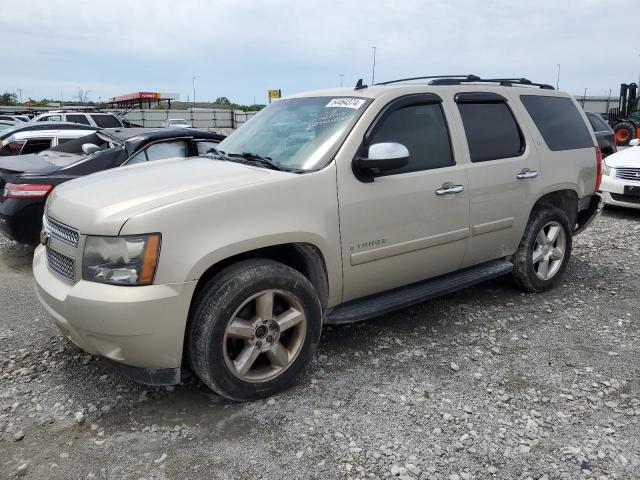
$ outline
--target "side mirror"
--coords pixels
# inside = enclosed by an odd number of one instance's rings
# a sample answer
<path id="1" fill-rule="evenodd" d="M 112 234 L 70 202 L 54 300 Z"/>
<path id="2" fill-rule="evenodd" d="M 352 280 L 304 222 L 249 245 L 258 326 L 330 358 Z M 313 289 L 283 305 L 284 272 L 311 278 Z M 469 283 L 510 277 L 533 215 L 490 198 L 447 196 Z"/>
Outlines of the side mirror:
<path id="1" fill-rule="evenodd" d="M 629 142 L 629 146 L 635 147 L 636 146 L 640 145 L 640 139 L 636 138 L 634 139 L 633 139 Z"/>
<path id="2" fill-rule="evenodd" d="M 408 150 L 403 144 L 392 142 L 370 144 L 366 158 L 358 157 L 353 162 L 354 171 L 359 178 L 363 177 L 370 179 L 381 174 L 383 172 L 398 169 L 404 167 L 408 164 L 410 155 Z"/>
<path id="3" fill-rule="evenodd" d="M 81 146 L 83 153 L 89 155 L 96 152 L 100 150 L 100 149 L 101 148 L 94 144 L 90 143 L 86 143 Z"/>

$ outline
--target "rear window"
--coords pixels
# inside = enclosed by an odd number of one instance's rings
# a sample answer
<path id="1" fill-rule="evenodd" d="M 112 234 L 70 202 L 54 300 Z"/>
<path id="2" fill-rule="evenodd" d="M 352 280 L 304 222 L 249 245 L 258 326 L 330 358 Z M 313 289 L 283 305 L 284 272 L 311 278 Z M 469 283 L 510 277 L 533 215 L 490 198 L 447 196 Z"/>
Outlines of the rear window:
<path id="1" fill-rule="evenodd" d="M 119 120 L 115 116 L 111 115 L 90 115 L 98 127 L 107 128 L 113 128 L 122 126 Z"/>
<path id="2" fill-rule="evenodd" d="M 522 102 L 550 150 L 557 151 L 586 148 L 593 148 L 594 146 L 590 133 L 573 101 L 569 98 L 532 95 L 521 95 Z"/>
<path id="3" fill-rule="evenodd" d="M 65 119 L 69 122 L 90 125 L 90 123 L 88 119 L 85 115 L 73 114 L 67 114 Z"/>
<path id="4" fill-rule="evenodd" d="M 524 141 L 519 128 L 508 106 L 503 102 L 492 102 L 486 103 L 480 102 L 478 103 L 462 103 L 458 105 L 463 122 L 472 162 L 480 162 L 520 156 L 524 150 Z"/>
<path id="5" fill-rule="evenodd" d="M 603 119 L 597 115 L 589 114 L 586 116 L 595 132 L 610 131 L 609 125 L 605 123 Z"/>

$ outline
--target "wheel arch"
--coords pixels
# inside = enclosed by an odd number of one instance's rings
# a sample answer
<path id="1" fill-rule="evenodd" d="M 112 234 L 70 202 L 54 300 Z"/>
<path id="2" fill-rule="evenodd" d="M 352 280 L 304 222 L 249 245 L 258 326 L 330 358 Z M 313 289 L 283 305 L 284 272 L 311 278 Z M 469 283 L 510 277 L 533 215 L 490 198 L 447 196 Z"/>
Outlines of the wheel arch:
<path id="1" fill-rule="evenodd" d="M 534 211 L 539 208 L 550 207 L 556 207 L 562 209 L 568 215 L 571 224 L 575 226 L 578 216 L 579 198 L 577 193 L 574 189 L 564 188 L 566 189 L 555 190 L 547 193 L 540 197 L 533 205 L 530 210 L 529 219 Z"/>
<path id="2" fill-rule="evenodd" d="M 318 294 L 323 310 L 327 307 L 329 300 L 329 277 L 324 256 L 319 248 L 311 243 L 301 242 L 293 242 L 266 246 L 233 254 L 212 264 L 200 275 L 191 301 L 192 303 L 207 282 L 225 268 L 242 260 L 263 258 L 280 262 L 300 272 L 312 283 Z"/>

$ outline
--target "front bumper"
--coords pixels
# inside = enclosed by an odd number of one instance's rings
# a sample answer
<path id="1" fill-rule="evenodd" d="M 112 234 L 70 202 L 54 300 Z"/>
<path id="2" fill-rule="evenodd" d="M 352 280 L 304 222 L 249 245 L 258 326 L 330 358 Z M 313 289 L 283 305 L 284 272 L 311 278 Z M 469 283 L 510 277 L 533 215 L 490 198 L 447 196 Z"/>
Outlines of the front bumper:
<path id="1" fill-rule="evenodd" d="M 133 287 L 108 285 L 80 280 L 76 284 L 66 283 L 48 269 L 45 247 L 39 245 L 34 254 L 33 269 L 38 299 L 65 335 L 73 342 L 86 352 L 106 358 L 120 364 L 120 370 L 141 383 L 160 384 L 178 383 L 179 379 L 179 369 L 181 365 L 184 335 L 190 303 L 197 282 Z"/>
<path id="2" fill-rule="evenodd" d="M 628 197 L 624 195 L 624 187 L 628 185 L 631 186 L 640 186 L 640 181 L 635 181 L 625 180 L 610 176 L 603 176 L 601 187 L 602 196 L 605 204 L 636 209 L 640 209 L 640 197 Z"/>

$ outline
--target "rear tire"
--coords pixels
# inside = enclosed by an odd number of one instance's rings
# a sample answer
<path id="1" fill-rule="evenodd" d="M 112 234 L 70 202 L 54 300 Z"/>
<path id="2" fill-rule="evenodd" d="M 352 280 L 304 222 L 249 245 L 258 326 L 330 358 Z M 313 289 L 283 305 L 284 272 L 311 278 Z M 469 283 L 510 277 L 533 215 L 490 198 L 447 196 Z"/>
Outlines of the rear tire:
<path id="1" fill-rule="evenodd" d="M 322 319 L 321 304 L 313 286 L 300 272 L 278 262 L 264 259 L 254 259 L 240 262 L 224 269 L 204 286 L 192 305 L 187 336 L 187 353 L 194 371 L 206 385 L 222 396 L 231 400 L 246 401 L 269 396 L 286 388 L 294 382 L 312 358 L 320 338 Z"/>
<path id="2" fill-rule="evenodd" d="M 618 146 L 627 146 L 630 141 L 636 138 L 636 129 L 634 125 L 628 122 L 622 122 L 614 127 L 616 142 Z"/>
<path id="3" fill-rule="evenodd" d="M 514 267 L 512 276 L 516 284 L 525 291 L 540 292 L 550 289 L 556 284 L 563 274 L 570 258 L 572 247 L 572 237 L 573 229 L 570 221 L 565 211 L 555 207 L 535 208 L 530 217 L 522 239 L 513 259 Z"/>

